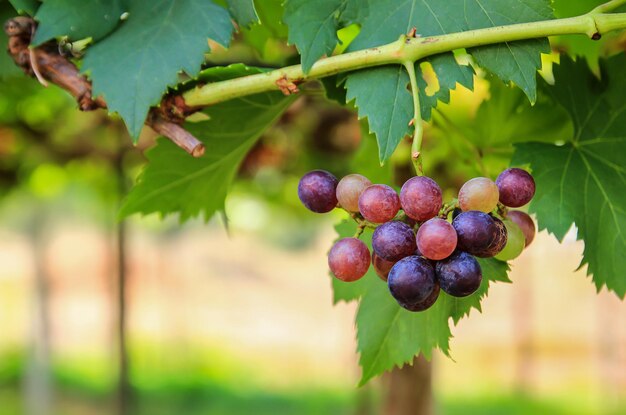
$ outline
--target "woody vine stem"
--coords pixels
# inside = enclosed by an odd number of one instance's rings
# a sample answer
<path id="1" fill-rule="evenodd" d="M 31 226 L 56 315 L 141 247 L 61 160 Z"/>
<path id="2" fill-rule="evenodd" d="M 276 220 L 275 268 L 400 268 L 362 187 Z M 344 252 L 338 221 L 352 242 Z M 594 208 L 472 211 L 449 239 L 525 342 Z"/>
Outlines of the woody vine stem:
<path id="1" fill-rule="evenodd" d="M 253 94 L 280 89 L 280 85 L 286 81 L 293 84 L 365 68 L 386 65 L 402 65 L 407 69 L 410 79 L 414 105 L 412 161 L 418 175 L 422 173 L 420 151 L 423 131 L 419 105 L 419 99 L 414 66 L 415 62 L 430 56 L 465 48 L 559 35 L 585 34 L 595 41 L 608 32 L 626 28 L 626 13 L 609 13 L 617 8 L 626 4 L 626 0 L 612 0 L 595 8 L 588 13 L 575 17 L 508 25 L 441 35 L 414 38 L 403 35 L 396 41 L 385 45 L 329 57 L 317 61 L 306 74 L 300 65 L 290 66 L 263 73 L 207 84 L 185 92 L 183 96 L 186 104 L 192 106 L 206 106 Z"/>

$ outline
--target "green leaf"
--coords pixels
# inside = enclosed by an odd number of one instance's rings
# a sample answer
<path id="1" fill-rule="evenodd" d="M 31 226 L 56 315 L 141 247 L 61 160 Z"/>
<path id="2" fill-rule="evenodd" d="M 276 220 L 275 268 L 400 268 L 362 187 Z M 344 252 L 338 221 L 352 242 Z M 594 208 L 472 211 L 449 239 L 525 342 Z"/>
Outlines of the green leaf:
<path id="1" fill-rule="evenodd" d="M 229 101 L 209 107 L 204 112 L 211 119 L 195 123 L 189 122 L 184 126 L 206 145 L 207 151 L 205 155 L 199 158 L 192 158 L 166 138 L 158 139 L 157 145 L 146 152 L 148 164 L 121 209 L 120 216 L 127 216 L 134 213 L 150 214 L 157 212 L 164 215 L 178 212 L 181 222 L 201 214 L 206 221 L 218 210 L 224 210 L 224 199 L 241 162 L 249 150 L 265 130 L 271 125 L 294 99 L 276 92 L 272 92 Z M 229 68 L 214 68 L 203 73 L 205 77 L 209 77 L 211 72 L 216 80 L 240 72 L 242 64 Z"/>
<path id="2" fill-rule="evenodd" d="M 41 2 L 37 0 L 9 0 L 9 2 L 18 13 L 23 14 L 25 13 L 31 16 L 34 16 L 41 4 Z"/>
<path id="3" fill-rule="evenodd" d="M 450 319 L 456 324 L 463 317 L 469 315 L 472 308 L 481 311 L 480 302 L 486 295 L 491 281 L 509 281 L 507 276 L 508 266 L 503 262 L 492 259 L 479 259 L 483 274 L 483 280 L 477 292 L 465 298 L 457 298 L 447 295 L 442 290 L 436 304 L 426 311 L 414 313 L 401 308 L 391 296 L 386 285 L 383 281 L 370 278 L 361 299 L 356 319 L 358 340 L 359 362 L 362 368 L 361 386 L 373 377 L 391 369 L 396 366 L 400 367 L 407 363 L 411 363 L 414 357 L 420 353 L 430 360 L 433 349 L 438 348 L 445 354 L 449 354 L 449 340 L 452 336 L 450 328 Z"/>
<path id="4" fill-rule="evenodd" d="M 513 164 L 530 164 L 537 186 L 537 193 L 530 206 L 530 211 L 536 213 L 540 229 L 546 229 L 561 240 L 573 223 L 578 227 L 577 237 L 586 242 L 581 265 L 588 264 L 588 274 L 593 274 L 593 280 L 598 290 L 605 286 L 622 298 L 626 293 L 626 258 L 623 254 L 626 250 L 626 185 L 626 113 L 626 82 L 623 78 L 623 69 L 626 65 L 626 56 L 621 54 L 605 62 L 602 82 L 594 76 L 583 60 L 575 62 L 565 56 L 561 56 L 561 64 L 554 68 L 556 86 L 547 88 L 555 102 L 563 107 L 572 119 L 574 134 L 570 142 L 560 146 L 540 143 L 517 144 Z"/>
<path id="5" fill-rule="evenodd" d="M 87 50 L 82 69 L 89 73 L 93 82 L 94 95 L 103 94 L 111 111 L 118 112 L 124 120 L 135 141 L 141 130 L 150 106 L 157 104 L 168 87 L 178 83 L 178 72 L 182 70 L 192 77 L 199 71 L 204 58 L 203 53 L 209 50 L 207 38 L 228 46 L 233 28 L 228 11 L 212 2 L 201 0 L 190 0 L 183 2 L 172 0 L 157 0 L 147 3 L 140 0 L 128 0 L 129 17 L 117 30 Z"/>
<path id="6" fill-rule="evenodd" d="M 283 20 L 289 28 L 289 43 L 295 44 L 302 57 L 302 66 L 305 73 L 309 71 L 312 66 L 320 57 L 331 54 L 339 41 L 337 31 L 341 28 L 355 22 L 367 8 L 367 3 L 354 0 L 320 0 L 316 1 L 304 0 L 286 0 Z"/>
<path id="7" fill-rule="evenodd" d="M 519 23 L 552 18 L 549 0 L 458 0 L 431 2 L 424 0 L 404 0 L 395 2 L 381 1 L 370 4 L 367 15 L 363 20 L 361 31 L 348 49 L 352 51 L 381 45 L 392 42 L 415 28 L 420 36 L 432 36 L 509 23 Z M 408 123 L 413 112 L 411 96 L 407 88 L 408 77 L 402 68 L 394 69 L 389 67 L 367 69 L 350 74 L 346 83 L 349 98 L 355 98 L 360 116 L 368 118 L 372 130 L 376 135 L 379 143 L 381 163 L 387 160 L 401 139 L 411 132 Z M 516 42 L 475 48 L 470 51 L 478 63 L 484 66 L 506 82 L 513 81 L 520 86 L 533 102 L 536 96 L 536 71 L 540 65 L 540 53 L 549 51 L 547 39 Z M 431 63 L 439 81 L 439 90 L 430 96 L 425 93 L 425 79 L 419 79 L 422 117 L 427 120 L 430 116 L 430 109 L 439 101 L 449 102 L 450 90 L 460 84 L 472 89 L 472 68 L 465 66 L 459 66 L 450 52 L 427 59 Z M 379 86 L 382 81 L 387 87 Z M 381 89 L 375 92 L 370 89 Z"/>
<path id="8" fill-rule="evenodd" d="M 117 25 L 123 12 L 122 0 L 92 0 L 78 3 L 73 0 L 47 0 L 38 8 L 35 18 L 39 23 L 32 44 L 38 45 L 50 39 L 60 36 L 68 36 L 70 40 L 78 40 L 90 37 L 97 40 L 109 34 Z"/>
<path id="9" fill-rule="evenodd" d="M 253 0 L 227 0 L 228 9 L 231 14 L 240 26 L 248 27 L 255 23 L 259 23 L 259 18 L 256 12 L 254 2 Z"/>

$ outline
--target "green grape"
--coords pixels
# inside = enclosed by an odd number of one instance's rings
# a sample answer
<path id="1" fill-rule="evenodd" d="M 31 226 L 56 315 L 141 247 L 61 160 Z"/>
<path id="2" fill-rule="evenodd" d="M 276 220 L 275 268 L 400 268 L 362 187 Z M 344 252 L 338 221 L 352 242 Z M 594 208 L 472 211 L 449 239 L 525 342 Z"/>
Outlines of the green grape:
<path id="1" fill-rule="evenodd" d="M 525 237 L 520 227 L 514 222 L 508 219 L 503 221 L 507 230 L 507 242 L 503 250 L 495 256 L 495 258 L 504 261 L 512 260 L 520 255 L 525 246 Z"/>

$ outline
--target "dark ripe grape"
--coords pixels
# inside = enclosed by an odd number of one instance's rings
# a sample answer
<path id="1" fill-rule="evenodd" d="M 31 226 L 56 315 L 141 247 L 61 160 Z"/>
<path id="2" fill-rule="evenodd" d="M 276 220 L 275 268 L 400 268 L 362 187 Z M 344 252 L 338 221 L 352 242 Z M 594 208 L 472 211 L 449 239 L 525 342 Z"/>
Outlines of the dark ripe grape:
<path id="1" fill-rule="evenodd" d="M 424 301 L 415 304 L 407 305 L 402 306 L 408 310 L 414 312 L 424 311 L 434 305 L 439 295 L 440 287 L 436 281 L 435 287 L 432 292 Z"/>
<path id="2" fill-rule="evenodd" d="M 498 228 L 492 217 L 485 213 L 477 211 L 468 211 L 460 214 L 453 220 L 452 225 L 456 231 L 458 239 L 457 244 L 457 249 L 468 252 L 473 255 L 482 256 L 485 252 L 494 242 L 498 235 Z"/>
<path id="3" fill-rule="evenodd" d="M 378 226 L 374 232 L 372 238 L 372 246 L 373 250 L 378 256 L 387 261 L 395 262 L 403 258 L 414 254 L 416 247 L 415 235 L 410 227 L 405 223 L 397 221 L 391 221 Z"/>
<path id="4" fill-rule="evenodd" d="M 375 223 L 382 223 L 390 221 L 398 212 L 400 208 L 400 201 L 396 192 L 389 186 L 381 184 L 375 184 L 368 187 L 364 190 L 359 198 L 358 204 L 359 210 L 364 218 L 369 221 Z"/>
<path id="5" fill-rule="evenodd" d="M 447 259 L 437 262 L 436 267 L 436 273 L 441 289 L 448 294 L 457 297 L 465 297 L 475 292 L 480 286 L 482 279 L 482 273 L 481 268 L 477 260 L 471 255 L 465 252 L 458 251 Z"/>
<path id="6" fill-rule="evenodd" d="M 461 212 L 462 214 L 462 210 L 461 209 L 457 207 L 458 208 L 454 208 L 452 215 L 452 219 L 456 218 Z"/>
<path id="7" fill-rule="evenodd" d="M 435 217 L 438 213 L 442 206 L 442 193 L 441 189 L 435 181 L 430 178 L 423 176 L 416 176 L 406 181 L 401 189 L 400 196 L 401 205 L 407 216 L 420 222 Z"/>
<path id="8" fill-rule="evenodd" d="M 366 245 L 361 241 L 355 238 L 343 238 L 334 244 L 329 253 L 328 258 L 328 265 L 334 275 L 339 279 L 346 282 L 351 282 L 359 279 L 364 276 L 368 269 L 370 264 L 370 253 Z"/>
<path id="9" fill-rule="evenodd" d="M 492 217 L 493 220 L 496 226 L 496 235 L 492 243 L 486 249 L 476 253 L 474 255 L 482 258 L 493 257 L 495 256 L 503 250 L 507 242 L 507 229 L 504 223 L 500 219 L 496 217 Z"/>
<path id="10" fill-rule="evenodd" d="M 342 178 L 339 182 L 336 189 L 336 196 L 339 203 L 345 210 L 352 212 L 359 212 L 358 201 L 360 195 L 365 189 L 372 184 L 369 179 L 359 174 L 351 174 Z"/>
<path id="11" fill-rule="evenodd" d="M 525 246 L 528 246 L 533 240 L 535 236 L 535 225 L 532 219 L 529 215 L 524 212 L 520 211 L 508 211 L 507 218 L 514 222 L 520 227 L 524 235 L 525 239 Z"/>
<path id="12" fill-rule="evenodd" d="M 389 272 L 393 266 L 396 262 L 388 261 L 385 260 L 380 257 L 374 252 L 372 255 L 372 264 L 374 269 L 376 273 L 383 281 L 387 281 Z"/>
<path id="13" fill-rule="evenodd" d="M 519 256 L 522 252 L 525 246 L 525 237 L 520 227 L 515 223 L 509 219 L 504 221 L 507 230 L 508 236 L 507 242 L 503 250 L 495 256 L 498 260 L 506 261 L 511 260 Z"/>
<path id="14" fill-rule="evenodd" d="M 511 207 L 519 207 L 529 203 L 535 193 L 535 183 L 533 177 L 527 172 L 518 168 L 510 168 L 505 170 L 497 177 L 496 182 L 500 193 L 499 200 L 502 204 Z"/>
<path id="15" fill-rule="evenodd" d="M 416 240 L 418 249 L 424 257 L 433 260 L 440 260 L 445 258 L 453 253 L 457 245 L 457 235 L 455 230 L 449 222 L 439 218 L 432 218 L 421 225 L 418 230 Z"/>
<path id="16" fill-rule="evenodd" d="M 496 208 L 499 198 L 498 186 L 490 179 L 483 177 L 476 177 L 466 182 L 461 188 L 458 195 L 459 207 L 464 211 L 469 211 L 474 210 L 481 211 L 486 213 L 490 212 Z"/>
<path id="17" fill-rule="evenodd" d="M 298 195 L 302 203 L 310 210 L 317 213 L 325 213 L 330 211 L 337 206 L 336 189 L 338 182 L 335 176 L 326 171 L 320 170 L 314 170 L 304 175 L 301 179 L 298 186 Z"/>
<path id="18" fill-rule="evenodd" d="M 417 256 L 409 256 L 397 262 L 392 268 L 388 277 L 388 286 L 391 294 L 398 303 L 403 307 L 409 309 L 410 307 L 427 300 L 432 293 L 436 286 L 435 273 L 433 267 L 428 260 Z"/>

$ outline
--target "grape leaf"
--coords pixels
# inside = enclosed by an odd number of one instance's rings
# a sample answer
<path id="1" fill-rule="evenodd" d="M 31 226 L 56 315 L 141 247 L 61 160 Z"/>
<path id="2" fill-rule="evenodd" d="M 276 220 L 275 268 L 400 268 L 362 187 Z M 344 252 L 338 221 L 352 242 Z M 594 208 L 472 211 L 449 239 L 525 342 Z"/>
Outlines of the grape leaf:
<path id="1" fill-rule="evenodd" d="M 512 23 L 549 19 L 553 17 L 548 0 L 459 0 L 430 2 L 423 0 L 407 0 L 396 2 L 379 0 L 371 3 L 360 33 L 347 50 L 352 51 L 389 43 L 416 28 L 419 35 L 429 36 Z M 402 68 L 387 67 L 366 69 L 350 74 L 346 83 L 349 99 L 355 99 L 360 117 L 367 117 L 372 131 L 376 134 L 380 149 L 380 159 L 383 163 L 390 157 L 400 140 L 410 132 L 409 121 L 413 112 L 411 96 L 407 88 L 408 76 Z M 532 102 L 536 97 L 536 71 L 541 63 L 540 54 L 550 50 L 546 39 L 514 42 L 470 49 L 476 61 L 494 73 L 506 82 L 513 81 L 521 87 Z M 432 65 L 439 81 L 439 89 L 430 97 L 425 92 L 425 79 L 419 79 L 422 117 L 427 120 L 430 116 L 430 109 L 439 100 L 449 102 L 450 90 L 460 84 L 468 88 L 473 88 L 473 70 L 467 66 L 459 66 L 451 52 L 427 59 Z M 372 84 L 381 91 L 373 92 Z M 387 87 L 379 86 L 382 81 Z"/>
<path id="2" fill-rule="evenodd" d="M 226 194 L 243 158 L 261 135 L 278 117 L 294 99 L 276 91 L 228 101 L 207 108 L 204 112 L 211 119 L 194 123 L 189 122 L 184 126 L 206 145 L 207 151 L 205 155 L 199 158 L 192 158 L 166 138 L 159 138 L 156 146 L 145 152 L 149 163 L 139 178 L 137 185 L 132 189 L 120 211 L 122 217 L 135 213 L 149 214 L 157 212 L 164 216 L 173 213 L 179 213 L 181 222 L 201 214 L 206 221 L 218 210 L 223 210 Z M 212 68 L 202 73 L 202 78 L 215 80 L 231 78 L 246 72 L 243 64 L 224 68 Z"/>
<path id="3" fill-rule="evenodd" d="M 31 16 L 34 16 L 37 10 L 41 6 L 41 2 L 37 0 L 9 0 L 9 2 L 17 12 L 21 13 L 19 14 L 25 13 Z"/>
<path id="4" fill-rule="evenodd" d="M 203 53 L 208 50 L 207 37 L 228 46 L 233 29 L 229 14 L 224 8 L 206 0 L 191 0 L 183 2 L 172 0 L 157 0 L 147 3 L 140 0 L 128 0 L 129 18 L 117 30 L 87 50 L 82 69 L 90 74 L 95 95 L 103 94 L 111 111 L 118 112 L 124 120 L 132 136 L 137 139 L 150 106 L 157 104 L 167 87 L 178 83 L 178 73 L 181 69 L 191 76 L 196 75 L 204 58 Z"/>
<path id="5" fill-rule="evenodd" d="M 240 26 L 248 27 L 255 23 L 259 23 L 259 18 L 256 12 L 254 2 L 253 0 L 227 0 L 228 9 L 231 14 Z"/>
<path id="6" fill-rule="evenodd" d="M 578 231 L 577 237 L 586 243 L 581 266 L 588 264 L 587 273 L 593 275 L 593 280 L 598 290 L 605 286 L 623 298 L 626 293 L 626 257 L 623 253 L 626 249 L 626 146 L 626 100 L 626 82 L 623 78 L 623 69 L 626 65 L 626 55 L 622 54 L 604 62 L 603 80 L 596 79 L 583 60 L 575 62 L 565 56 L 561 56 L 561 63 L 554 68 L 555 86 L 546 88 L 556 103 L 563 107 L 571 118 L 574 128 L 574 134 L 570 142 L 560 146 L 541 143 L 517 144 L 513 164 L 530 164 L 537 186 L 537 193 L 530 206 L 530 211 L 536 213 L 540 229 L 546 229 L 561 240 L 572 224 L 576 224 Z"/>
<path id="7" fill-rule="evenodd" d="M 98 40 L 114 30 L 123 12 L 122 0 L 93 0 L 76 4 L 75 0 L 47 0 L 38 8 L 35 18 L 39 23 L 32 44 L 37 45 L 58 36 L 68 36 L 70 40 L 78 40 L 89 37 Z"/>
<path id="8" fill-rule="evenodd" d="M 331 54 L 339 41 L 337 31 L 341 28 L 355 22 L 367 9 L 367 3 L 356 0 L 322 0 L 318 1 L 302 0 L 288 0 L 285 4 L 284 15 L 283 19 L 289 29 L 289 43 L 294 44 L 302 56 L 302 66 L 305 73 L 309 71 L 313 64 L 322 56 Z"/>
<path id="9" fill-rule="evenodd" d="M 478 259 L 482 269 L 483 280 L 478 290 L 468 297 L 458 298 L 447 295 L 442 291 L 434 306 L 423 312 L 413 313 L 401 308 L 391 296 L 386 284 L 375 273 L 372 266 L 364 277 L 356 282 L 346 283 L 333 278 L 334 302 L 360 300 L 359 307 L 356 318 L 358 345 L 362 370 L 361 386 L 371 378 L 383 372 L 412 361 L 414 356 L 421 353 L 429 359 L 432 355 L 432 350 L 438 348 L 445 354 L 449 354 L 449 340 L 451 336 L 450 319 L 456 325 L 463 317 L 468 316 L 472 308 L 482 312 L 480 302 L 487 294 L 490 282 L 510 282 L 507 275 L 508 267 L 506 263 L 492 258 L 488 259 Z M 344 220 L 335 226 L 339 238 L 354 236 L 356 226 L 352 221 Z M 361 238 L 371 248 L 371 231 L 365 231 Z"/>

